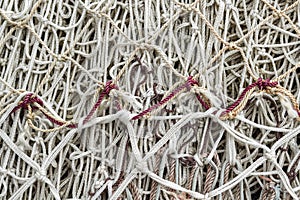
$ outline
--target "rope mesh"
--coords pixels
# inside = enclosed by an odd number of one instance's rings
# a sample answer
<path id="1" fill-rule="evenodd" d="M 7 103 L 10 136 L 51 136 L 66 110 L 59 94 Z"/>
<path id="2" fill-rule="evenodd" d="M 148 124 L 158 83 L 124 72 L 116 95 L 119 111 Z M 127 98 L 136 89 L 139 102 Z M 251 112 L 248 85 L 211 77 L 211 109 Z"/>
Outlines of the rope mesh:
<path id="1" fill-rule="evenodd" d="M 266 1 L 227 0 L 165 1 L 89 1 L 74 0 L 62 1 L 4 1 L 0 2 L 0 199 L 139 199 L 297 199 L 300 195 L 299 154 L 300 86 L 300 2 L 288 0 Z"/>

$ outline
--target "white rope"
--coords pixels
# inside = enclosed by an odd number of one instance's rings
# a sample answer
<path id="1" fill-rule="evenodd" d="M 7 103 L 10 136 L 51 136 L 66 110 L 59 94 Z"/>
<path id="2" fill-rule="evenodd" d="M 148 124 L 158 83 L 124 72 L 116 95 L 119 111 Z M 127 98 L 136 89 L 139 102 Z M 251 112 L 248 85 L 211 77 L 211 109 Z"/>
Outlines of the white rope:
<path id="1" fill-rule="evenodd" d="M 300 81 L 299 77 L 300 57 L 299 0 L 292 1 L 200 0 L 170 1 L 166 0 L 92 1 L 75 0 L 71 1 L 18 1 L 0 1 L 0 145 L 0 198 L 5 199 L 202 199 L 247 199 L 263 197 L 270 193 L 275 195 L 274 199 L 296 199 L 300 196 L 299 153 L 300 146 L 297 137 L 300 131 L 299 126 Z M 226 110 L 243 94 L 243 98 L 232 111 Z M 265 87 L 267 79 L 278 82 L 277 87 Z M 149 108 L 151 110 L 136 120 L 131 119 Z M 260 80 L 265 80 L 249 90 L 248 86 Z M 107 94 L 109 80 L 114 88 Z M 92 118 L 85 120 L 92 111 Z"/>

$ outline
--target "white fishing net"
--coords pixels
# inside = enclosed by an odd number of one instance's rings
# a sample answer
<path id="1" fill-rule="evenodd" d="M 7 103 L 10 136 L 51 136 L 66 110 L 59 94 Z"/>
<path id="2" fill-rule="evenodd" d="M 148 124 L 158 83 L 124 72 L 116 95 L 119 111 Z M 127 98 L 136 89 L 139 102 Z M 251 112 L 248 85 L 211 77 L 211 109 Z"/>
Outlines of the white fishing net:
<path id="1" fill-rule="evenodd" d="M 69 1 L 45 0 L 33 1 L 1 0 L 0 9 L 0 199 L 189 199 L 296 199 L 300 196 L 299 151 L 300 82 L 299 78 L 300 46 L 300 2 L 293 0 L 264 0 L 260 1 L 234 0 L 189 1 L 165 0 L 92 1 L 78 0 Z"/>

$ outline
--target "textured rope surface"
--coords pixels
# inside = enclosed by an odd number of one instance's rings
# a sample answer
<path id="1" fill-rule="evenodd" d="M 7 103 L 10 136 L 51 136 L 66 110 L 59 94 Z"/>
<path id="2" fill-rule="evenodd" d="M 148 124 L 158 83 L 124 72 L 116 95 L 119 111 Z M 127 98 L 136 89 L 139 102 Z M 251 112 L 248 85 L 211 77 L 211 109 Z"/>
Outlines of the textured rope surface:
<path id="1" fill-rule="evenodd" d="M 193 199 L 296 199 L 300 196 L 299 151 L 300 89 L 300 1 L 247 1 L 243 0 L 181 1 L 174 0 L 168 1 L 43 1 L 34 1 L 0 1 L 0 190 L 0 199 Z"/>

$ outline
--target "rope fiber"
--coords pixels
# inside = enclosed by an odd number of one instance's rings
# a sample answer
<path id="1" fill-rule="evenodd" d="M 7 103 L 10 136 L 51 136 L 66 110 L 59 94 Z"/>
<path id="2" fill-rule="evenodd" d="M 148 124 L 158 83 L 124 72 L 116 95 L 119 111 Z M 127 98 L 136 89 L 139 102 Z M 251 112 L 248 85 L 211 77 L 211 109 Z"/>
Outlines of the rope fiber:
<path id="1" fill-rule="evenodd" d="M 136 199 L 140 200 L 177 199 L 273 199 L 300 199 L 299 173 L 300 149 L 299 139 L 300 103 L 300 1 L 283 0 L 257 1 L 235 0 L 151 0 L 101 1 L 87 0 L 45 1 L 41 0 L 9 1 L 0 1 L 0 199 Z"/>

